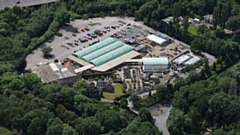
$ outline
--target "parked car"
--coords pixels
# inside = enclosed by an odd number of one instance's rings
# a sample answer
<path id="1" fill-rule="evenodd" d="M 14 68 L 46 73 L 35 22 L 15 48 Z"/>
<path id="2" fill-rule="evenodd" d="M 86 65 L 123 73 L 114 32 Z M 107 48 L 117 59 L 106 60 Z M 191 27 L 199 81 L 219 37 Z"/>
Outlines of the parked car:
<path id="1" fill-rule="evenodd" d="M 117 29 L 115 28 L 117 27 L 113 26 L 110 28 Z"/>
<path id="2" fill-rule="evenodd" d="M 106 33 L 106 30 L 102 30 L 103 33 Z"/>
<path id="3" fill-rule="evenodd" d="M 109 32 L 110 32 L 110 29 L 105 29 Z"/>
<path id="4" fill-rule="evenodd" d="M 89 34 L 88 32 L 87 36 L 91 36 L 90 32 Z"/>
<path id="5" fill-rule="evenodd" d="M 136 37 L 140 37 L 140 35 L 138 34 L 136 34 Z"/>
<path id="6" fill-rule="evenodd" d="M 81 44 L 82 43 L 86 42 L 85 39 L 80 39 Z"/>
<path id="7" fill-rule="evenodd" d="M 123 26 L 122 22 L 121 24 L 120 22 L 119 26 Z"/>
<path id="8" fill-rule="evenodd" d="M 74 33 L 72 33 L 73 36 L 78 36 Z"/>
<path id="9" fill-rule="evenodd" d="M 90 37 L 86 37 L 90 40 L 92 40 L 92 38 Z"/>
<path id="10" fill-rule="evenodd" d="M 83 32 L 85 32 L 85 30 L 83 29 L 80 30 Z"/>
<path id="11" fill-rule="evenodd" d="M 20 4 L 20 0 L 17 0 L 16 3 L 16 4 Z"/>
<path id="12" fill-rule="evenodd" d="M 127 23 L 127 26 L 130 26 L 131 24 L 132 23 Z"/>
<path id="13" fill-rule="evenodd" d="M 88 42 L 88 40 L 89 39 L 85 38 L 85 42 Z"/>
<path id="14" fill-rule="evenodd" d="M 74 45 L 78 46 L 78 43 L 76 42 L 75 41 Z"/>
<path id="15" fill-rule="evenodd" d="M 73 43 L 69 41 L 68 40 L 67 44 L 72 45 Z"/>
<path id="16" fill-rule="evenodd" d="M 76 42 L 78 42 L 78 39 L 73 40 Z"/>

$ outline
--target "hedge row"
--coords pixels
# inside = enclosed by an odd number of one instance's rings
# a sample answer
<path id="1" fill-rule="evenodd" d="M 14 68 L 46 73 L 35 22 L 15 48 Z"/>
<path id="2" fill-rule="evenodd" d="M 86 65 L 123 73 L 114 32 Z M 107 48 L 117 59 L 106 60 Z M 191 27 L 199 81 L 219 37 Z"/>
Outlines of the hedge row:
<path id="1" fill-rule="evenodd" d="M 197 68 L 203 64 L 204 64 L 207 59 L 206 57 L 202 59 L 196 63 L 192 65 L 187 65 L 183 71 L 183 73 L 188 72 Z"/>

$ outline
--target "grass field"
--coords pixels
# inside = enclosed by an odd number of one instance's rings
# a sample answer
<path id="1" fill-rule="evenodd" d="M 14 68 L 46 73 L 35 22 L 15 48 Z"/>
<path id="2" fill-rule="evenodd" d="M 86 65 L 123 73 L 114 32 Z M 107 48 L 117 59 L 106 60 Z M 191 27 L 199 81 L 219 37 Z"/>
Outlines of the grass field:
<path id="1" fill-rule="evenodd" d="M 197 35 L 197 33 L 198 27 L 192 24 L 190 24 L 188 30 L 188 32 L 192 34 L 193 35 Z"/>
<path id="2" fill-rule="evenodd" d="M 113 100 L 117 97 L 125 94 L 123 93 L 122 89 L 123 91 L 123 85 L 121 84 L 117 84 L 119 85 L 114 85 L 114 93 L 103 92 L 103 96 L 104 98 Z"/>
<path id="3" fill-rule="evenodd" d="M 0 127 L 0 135 L 12 135 L 12 132 L 7 129 L 8 128 Z"/>

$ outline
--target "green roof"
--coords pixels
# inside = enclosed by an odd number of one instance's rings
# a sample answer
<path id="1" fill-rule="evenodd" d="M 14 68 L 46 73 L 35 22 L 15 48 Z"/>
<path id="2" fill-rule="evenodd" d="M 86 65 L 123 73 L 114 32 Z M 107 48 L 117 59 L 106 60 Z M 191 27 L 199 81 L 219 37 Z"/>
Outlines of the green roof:
<path id="1" fill-rule="evenodd" d="M 143 64 L 146 65 L 168 65 L 168 58 L 164 57 L 160 58 L 143 58 Z"/>
<path id="2" fill-rule="evenodd" d="M 95 66 L 99 66 L 118 57 L 131 51 L 132 51 L 132 47 L 131 47 L 127 45 L 124 45 L 119 48 L 103 55 L 91 61 L 89 61 L 95 65 Z"/>
<path id="3" fill-rule="evenodd" d="M 83 49 L 84 50 L 81 50 L 75 53 L 74 54 L 81 58 L 84 56 L 89 54 L 104 47 L 109 45 L 115 42 L 115 39 L 111 38 L 108 38 L 91 46 Z"/>
<path id="4" fill-rule="evenodd" d="M 118 48 L 124 45 L 123 44 L 123 43 L 119 41 L 115 42 L 98 50 L 84 56 L 82 58 L 86 60 L 86 61 L 90 61 L 99 57 Z"/>

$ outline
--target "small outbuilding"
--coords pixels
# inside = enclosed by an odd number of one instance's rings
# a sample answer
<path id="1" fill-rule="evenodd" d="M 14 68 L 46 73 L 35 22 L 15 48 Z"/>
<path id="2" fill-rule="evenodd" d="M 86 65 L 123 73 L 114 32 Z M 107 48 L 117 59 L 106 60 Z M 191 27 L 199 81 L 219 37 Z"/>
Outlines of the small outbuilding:
<path id="1" fill-rule="evenodd" d="M 193 56 L 193 57 L 184 63 L 184 65 L 191 65 L 197 63 L 199 60 L 200 62 L 200 57 L 196 56 Z"/>
<path id="2" fill-rule="evenodd" d="M 158 58 L 143 58 L 143 71 L 146 72 L 162 72 L 169 71 L 169 62 L 167 57 L 162 57 Z"/>
<path id="3" fill-rule="evenodd" d="M 159 37 L 155 35 L 150 35 L 146 38 L 149 40 L 152 45 L 158 45 L 162 46 L 167 45 L 167 40 L 166 40 L 163 38 Z"/>
<path id="4" fill-rule="evenodd" d="M 172 61 L 175 65 L 176 64 L 180 65 L 187 61 L 191 58 L 189 55 L 181 55 L 181 56 L 177 58 Z"/>

